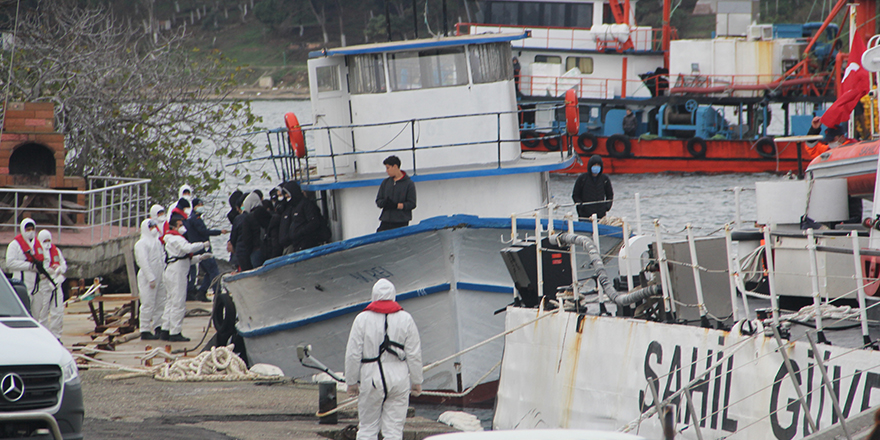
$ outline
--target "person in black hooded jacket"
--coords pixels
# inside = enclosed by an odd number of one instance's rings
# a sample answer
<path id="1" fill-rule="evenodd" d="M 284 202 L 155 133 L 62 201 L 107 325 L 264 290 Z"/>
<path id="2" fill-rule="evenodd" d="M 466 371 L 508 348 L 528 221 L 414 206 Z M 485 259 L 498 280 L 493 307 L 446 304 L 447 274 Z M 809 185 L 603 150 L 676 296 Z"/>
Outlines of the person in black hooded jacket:
<path id="1" fill-rule="evenodd" d="M 234 227 L 238 232 L 234 247 L 237 262 L 242 271 L 249 270 L 262 265 L 265 260 L 262 250 L 262 230 L 268 228 L 271 219 L 271 215 L 262 203 L 260 196 L 255 191 L 248 196 L 242 206 L 244 212 L 237 218 Z"/>
<path id="2" fill-rule="evenodd" d="M 314 201 L 306 197 L 296 182 L 291 181 L 283 184 L 283 188 L 290 194 L 290 198 L 286 203 L 286 208 L 282 215 L 280 229 L 280 242 L 288 253 L 310 248 L 322 244 L 319 234 L 324 219 Z"/>
<path id="3" fill-rule="evenodd" d="M 599 219 L 604 217 L 607 211 L 611 209 L 613 201 L 613 191 L 611 182 L 608 176 L 603 173 L 603 165 L 601 156 L 593 154 L 588 162 L 588 167 L 589 171 L 580 175 L 577 179 L 573 188 L 572 199 L 577 205 L 576 209 L 580 218 L 589 218 L 595 213 Z"/>

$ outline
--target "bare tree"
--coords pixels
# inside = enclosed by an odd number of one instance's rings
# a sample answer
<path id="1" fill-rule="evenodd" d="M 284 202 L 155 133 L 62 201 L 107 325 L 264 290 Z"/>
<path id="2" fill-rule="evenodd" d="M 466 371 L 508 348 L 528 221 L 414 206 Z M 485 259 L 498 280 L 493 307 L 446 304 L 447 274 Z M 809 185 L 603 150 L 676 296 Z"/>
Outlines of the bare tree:
<path id="1" fill-rule="evenodd" d="M 320 13 L 318 8 L 315 4 L 315 0 L 307 0 L 310 8 L 322 30 L 324 44 L 327 44 L 329 41 L 329 37 L 327 31 L 327 21 L 326 17 L 325 6 L 323 2 L 319 0 L 320 8 Z"/>
<path id="2" fill-rule="evenodd" d="M 57 129 L 65 134 L 68 151 L 65 170 L 72 175 L 101 175 L 150 177 L 152 195 L 167 198 L 170 190 L 184 181 L 197 185 L 204 193 L 218 189 L 223 177 L 222 160 L 249 156 L 256 146 L 236 136 L 251 129 L 261 121 L 250 112 L 250 102 L 227 100 L 241 70 L 227 67 L 221 54 L 214 52 L 205 54 L 184 47 L 182 32 L 162 32 L 158 40 L 100 8 L 79 7 L 76 3 L 46 0 L 19 19 L 15 53 L 2 53 L 0 70 L 11 73 L 11 81 L 6 85 L 11 100 L 55 102 Z"/>

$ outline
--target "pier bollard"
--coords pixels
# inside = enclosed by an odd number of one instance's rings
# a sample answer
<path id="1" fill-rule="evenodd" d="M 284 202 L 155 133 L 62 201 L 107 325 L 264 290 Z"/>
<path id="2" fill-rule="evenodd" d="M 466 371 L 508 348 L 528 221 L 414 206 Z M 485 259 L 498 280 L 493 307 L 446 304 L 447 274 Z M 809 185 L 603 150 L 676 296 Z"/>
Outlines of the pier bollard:
<path id="1" fill-rule="evenodd" d="M 323 413 L 334 409 L 337 405 L 337 386 L 336 382 L 321 382 L 319 385 L 319 412 Z M 337 424 L 337 413 L 335 413 L 319 418 L 319 424 Z"/>
<path id="2" fill-rule="evenodd" d="M 152 366 L 152 358 L 148 359 L 144 360 L 145 366 L 150 367 Z M 145 347 L 145 351 L 148 352 L 152 350 L 152 346 L 150 345 L 146 345 Z"/>

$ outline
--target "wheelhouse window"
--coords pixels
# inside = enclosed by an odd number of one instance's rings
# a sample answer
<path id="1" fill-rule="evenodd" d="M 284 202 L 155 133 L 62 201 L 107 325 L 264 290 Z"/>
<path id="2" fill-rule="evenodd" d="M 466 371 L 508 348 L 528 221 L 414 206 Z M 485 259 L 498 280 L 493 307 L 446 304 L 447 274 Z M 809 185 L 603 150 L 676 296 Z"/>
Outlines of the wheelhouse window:
<path id="1" fill-rule="evenodd" d="M 562 60 L 560 56 L 542 55 L 535 55 L 534 62 L 537 63 L 561 64 L 562 64 Z"/>
<path id="2" fill-rule="evenodd" d="M 479 11 L 477 15 L 478 21 L 489 24 L 524 26 L 564 27 L 591 28 L 593 21 L 593 3 L 518 1 L 493 1 L 479 1 Z"/>
<path id="3" fill-rule="evenodd" d="M 352 94 L 383 93 L 386 91 L 384 64 L 383 58 L 381 54 L 366 54 L 364 55 L 354 55 L 349 57 L 349 76 L 351 91 Z"/>
<path id="4" fill-rule="evenodd" d="M 337 66 L 323 66 L 316 69 L 317 84 L 319 92 L 327 92 L 336 91 L 340 90 L 338 69 Z"/>
<path id="5" fill-rule="evenodd" d="M 513 79 L 513 68 L 511 46 L 509 43 L 493 43 L 491 44 L 482 44 L 469 47 L 470 62 L 473 74 L 473 83 L 488 83 Z"/>
<path id="6" fill-rule="evenodd" d="M 396 91 L 454 86 L 467 84 L 468 80 L 467 71 L 467 66 L 464 47 L 449 48 L 403 52 L 388 54 L 391 90 Z"/>
<path id="7" fill-rule="evenodd" d="M 593 57 L 577 57 L 571 56 L 566 58 L 566 72 L 573 68 L 577 67 L 579 71 L 583 74 L 593 74 Z"/>

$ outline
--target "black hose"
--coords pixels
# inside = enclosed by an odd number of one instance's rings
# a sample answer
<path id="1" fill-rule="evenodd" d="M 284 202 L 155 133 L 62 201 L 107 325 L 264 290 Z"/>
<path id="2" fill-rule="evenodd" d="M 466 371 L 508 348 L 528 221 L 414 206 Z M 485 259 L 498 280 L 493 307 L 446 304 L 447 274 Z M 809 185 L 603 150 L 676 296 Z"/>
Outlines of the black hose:
<path id="1" fill-rule="evenodd" d="M 620 306 L 627 306 L 656 295 L 662 294 L 662 287 L 658 284 L 648 286 L 625 294 L 621 294 L 614 288 L 611 280 L 608 275 L 600 254 L 596 248 L 591 238 L 568 233 L 560 233 L 550 237 L 551 240 L 561 245 L 581 245 L 587 250 L 590 257 L 591 263 L 596 270 L 597 274 L 597 281 L 602 287 L 605 294 L 616 304 Z"/>

